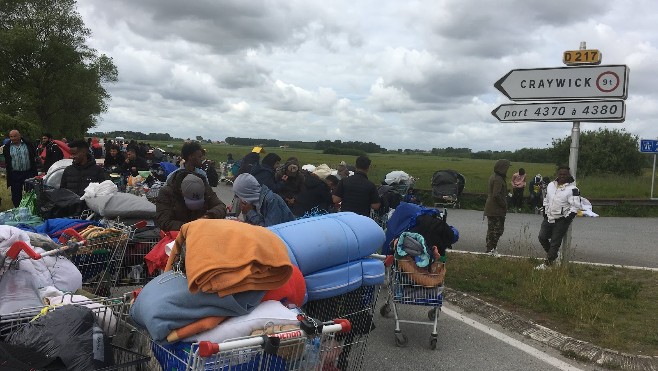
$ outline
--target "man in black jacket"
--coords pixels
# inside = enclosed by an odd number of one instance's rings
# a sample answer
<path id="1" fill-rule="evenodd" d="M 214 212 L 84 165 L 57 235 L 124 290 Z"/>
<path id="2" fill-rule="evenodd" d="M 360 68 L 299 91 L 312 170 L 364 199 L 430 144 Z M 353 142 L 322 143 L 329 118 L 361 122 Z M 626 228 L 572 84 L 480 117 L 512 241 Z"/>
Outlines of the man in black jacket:
<path id="1" fill-rule="evenodd" d="M 149 166 L 147 161 L 142 157 L 138 156 L 138 151 L 136 147 L 128 147 L 126 153 L 126 158 L 124 163 L 122 166 L 122 173 L 127 176 L 130 175 L 134 176 L 138 175 L 138 171 L 145 171 L 149 170 Z"/>
<path id="2" fill-rule="evenodd" d="M 64 158 L 64 154 L 58 145 L 54 142 L 50 133 L 43 133 L 41 143 L 39 154 L 43 160 L 43 167 L 42 171 L 46 174 L 48 170 L 55 162 Z"/>
<path id="3" fill-rule="evenodd" d="M 74 163 L 64 169 L 61 180 L 60 188 L 68 189 L 77 194 L 82 196 L 86 187 L 93 182 L 98 183 L 103 182 L 106 178 L 103 168 L 97 165 L 90 152 L 87 143 L 82 140 L 76 140 L 69 144 L 71 157 Z"/>
<path id="4" fill-rule="evenodd" d="M 22 193 L 25 180 L 37 175 L 36 156 L 36 150 L 30 140 L 24 140 L 18 130 L 11 130 L 9 134 L 10 142 L 3 146 L 1 151 L 5 156 L 7 180 L 7 187 L 11 189 L 12 202 L 14 207 L 18 207 L 22 198 Z"/>

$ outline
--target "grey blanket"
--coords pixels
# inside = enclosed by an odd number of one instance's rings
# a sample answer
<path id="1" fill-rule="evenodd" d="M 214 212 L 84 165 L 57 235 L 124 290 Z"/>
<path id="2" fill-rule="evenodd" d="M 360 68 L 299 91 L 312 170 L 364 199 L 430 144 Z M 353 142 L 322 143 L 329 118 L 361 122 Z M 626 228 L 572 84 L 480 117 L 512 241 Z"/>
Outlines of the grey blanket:
<path id="1" fill-rule="evenodd" d="M 152 338 L 157 342 L 164 343 L 169 333 L 202 318 L 213 316 L 240 316 L 250 313 L 261 301 L 266 292 L 260 291 L 250 291 L 222 297 L 215 294 L 199 292 L 194 294 L 188 290 L 187 279 L 183 276 L 170 271 L 152 279 L 141 291 L 131 308 L 130 313 L 136 324 L 147 329 Z"/>

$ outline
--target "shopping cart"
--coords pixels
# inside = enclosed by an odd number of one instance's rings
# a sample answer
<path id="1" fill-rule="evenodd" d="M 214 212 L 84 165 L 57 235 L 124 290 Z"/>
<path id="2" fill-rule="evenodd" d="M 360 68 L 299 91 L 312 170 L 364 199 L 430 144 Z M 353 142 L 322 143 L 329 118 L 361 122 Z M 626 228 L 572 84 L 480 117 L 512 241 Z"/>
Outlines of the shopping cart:
<path id="1" fill-rule="evenodd" d="M 438 262 L 439 269 L 432 273 L 428 272 L 420 275 L 401 268 L 402 262 L 392 256 L 388 256 L 385 263 L 387 267 L 388 295 L 387 301 L 380 309 L 380 314 L 384 317 L 389 317 L 392 309 L 395 320 L 395 344 L 399 347 L 406 347 L 409 339 L 401 332 L 400 323 L 420 324 L 432 326 L 432 331 L 429 342 L 430 349 L 436 349 L 438 336 L 437 328 L 438 318 L 443 302 L 443 284 L 433 285 L 425 282 L 442 281 L 445 274 L 445 264 Z M 402 320 L 396 304 L 427 306 L 431 307 L 427 315 L 430 322 L 424 321 Z"/>
<path id="2" fill-rule="evenodd" d="M 177 370 L 203 371 L 208 370 L 241 370 L 245 371 L 258 370 L 333 370 L 341 348 L 338 337 L 351 331 L 351 323 L 345 319 L 337 319 L 333 321 L 322 322 L 303 315 L 299 315 L 299 326 L 270 326 L 263 329 L 262 334 L 228 340 L 221 343 L 203 341 L 191 344 L 187 343 L 177 343 L 170 345 L 163 345 L 153 342 L 152 347 L 153 353 L 164 371 Z"/>
<path id="3" fill-rule="evenodd" d="M 337 335 L 335 339 L 338 347 L 334 350 L 337 354 L 336 367 L 341 370 L 360 370 L 363 366 L 363 361 L 366 354 L 369 334 L 374 329 L 373 316 L 379 292 L 381 286 L 363 286 L 353 291 L 330 298 L 312 301 L 305 304 L 302 309 L 308 315 L 323 321 L 328 321 L 334 318 L 345 318 L 351 323 L 352 329 L 349 333 Z M 372 255 L 373 259 L 379 256 Z"/>
<path id="4" fill-rule="evenodd" d="M 137 337 L 142 336 L 128 321 L 129 317 L 129 297 L 109 298 L 98 298 L 90 299 L 67 294 L 62 297 L 62 302 L 66 302 L 66 305 L 84 306 L 90 309 L 94 315 L 96 322 L 110 340 L 114 365 L 105 367 L 99 370 L 141 370 L 143 365 L 150 361 L 150 356 L 142 354 L 131 349 L 136 341 Z M 53 306 L 26 308 L 16 312 L 0 316 L 0 340 L 4 341 L 13 333 L 19 330 L 29 322 L 37 317 L 59 309 L 63 305 L 51 305 Z"/>
<path id="5" fill-rule="evenodd" d="M 155 238 L 138 236 L 139 232 L 131 235 L 128 241 L 124 257 L 118 284 L 119 286 L 138 285 L 144 285 L 160 273 L 155 271 L 153 274 L 149 274 L 145 261 L 145 257 L 160 240 L 159 234 Z"/>

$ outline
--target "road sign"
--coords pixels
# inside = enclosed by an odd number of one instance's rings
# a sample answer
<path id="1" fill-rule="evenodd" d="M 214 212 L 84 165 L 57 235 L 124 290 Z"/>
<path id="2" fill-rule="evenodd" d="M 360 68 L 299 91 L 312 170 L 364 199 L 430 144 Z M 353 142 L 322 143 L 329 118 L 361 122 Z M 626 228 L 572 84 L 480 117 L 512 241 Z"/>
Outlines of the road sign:
<path id="1" fill-rule="evenodd" d="M 658 153 L 658 140 L 646 140 L 642 139 L 640 142 L 640 152 L 645 153 Z"/>
<path id="2" fill-rule="evenodd" d="M 512 70 L 493 85 L 511 100 L 578 100 L 592 98 L 604 99 L 609 98 L 627 99 L 629 68 L 625 65 L 603 65 L 601 66 L 582 66 L 532 69 L 518 69 Z"/>
<path id="3" fill-rule="evenodd" d="M 623 100 L 602 100 L 598 101 L 549 102 L 541 103 L 503 104 L 492 111 L 492 115 L 502 122 L 543 121 L 569 121 L 592 122 L 623 122 L 625 119 L 625 104 Z"/>
<path id="4" fill-rule="evenodd" d="M 575 65 L 592 64 L 597 65 L 601 63 L 602 56 L 599 50 L 593 49 L 589 49 L 587 50 L 573 50 L 565 51 L 563 55 L 563 63 L 567 65 Z"/>

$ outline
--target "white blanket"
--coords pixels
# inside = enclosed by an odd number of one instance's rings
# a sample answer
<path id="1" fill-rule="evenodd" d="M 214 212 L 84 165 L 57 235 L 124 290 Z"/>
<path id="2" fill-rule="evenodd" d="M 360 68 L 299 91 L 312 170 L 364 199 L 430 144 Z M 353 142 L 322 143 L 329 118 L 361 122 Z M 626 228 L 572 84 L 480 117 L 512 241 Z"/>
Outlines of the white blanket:
<path id="1" fill-rule="evenodd" d="M 82 276 L 77 267 L 66 258 L 59 256 L 51 256 L 43 257 L 39 260 L 32 260 L 25 252 L 21 251 L 18 256 L 18 270 L 26 272 L 30 275 L 30 281 L 39 301 L 43 302 L 48 293 L 57 293 L 57 291 L 74 292 L 82 287 Z M 17 228 L 3 225 L 0 228 L 0 261 L 4 260 L 9 249 L 15 242 L 22 241 L 30 245 L 30 239 L 27 233 Z M 37 247 L 32 247 L 35 252 L 40 253 L 45 253 L 45 250 Z M 9 259 L 7 259 L 4 266 L 0 267 L 0 271 L 8 269 Z M 0 297 L 4 298 L 5 294 L 10 295 L 10 293 L 6 293 L 0 292 Z"/>

